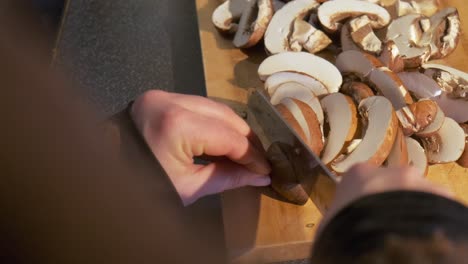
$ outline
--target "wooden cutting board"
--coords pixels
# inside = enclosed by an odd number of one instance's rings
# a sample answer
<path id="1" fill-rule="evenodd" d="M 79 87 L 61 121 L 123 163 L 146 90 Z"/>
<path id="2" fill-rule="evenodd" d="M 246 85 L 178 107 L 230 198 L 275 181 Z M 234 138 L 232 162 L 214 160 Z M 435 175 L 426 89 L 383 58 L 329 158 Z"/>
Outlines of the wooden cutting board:
<path id="1" fill-rule="evenodd" d="M 243 188 L 223 194 L 222 201 L 225 235 L 229 259 L 236 262 L 262 263 L 307 258 L 309 254 L 317 226 L 321 218 L 321 214 L 310 200 L 305 206 L 297 206 L 278 200 L 272 192 L 265 188 Z M 257 75 L 257 67 L 266 56 L 261 45 L 248 50 L 240 50 L 233 47 L 231 40 L 220 35 L 211 23 L 211 13 L 223 0 L 196 0 L 204 65 L 207 93 L 211 98 L 227 103 L 241 112 L 243 105 L 247 99 L 247 89 L 253 87 L 261 87 L 261 83 Z M 428 178 L 432 181 L 448 188 L 454 192 L 459 200 L 468 204 L 468 170 L 454 163 L 430 166 Z M 468 39 L 467 34 L 463 34 L 456 51 L 440 63 L 446 64 L 464 71 L 468 71 Z M 463 5 L 464 1 L 458 0 L 441 0 L 443 6 L 453 6 L 458 8 L 462 22 L 462 30 L 468 31 L 468 5 Z"/>

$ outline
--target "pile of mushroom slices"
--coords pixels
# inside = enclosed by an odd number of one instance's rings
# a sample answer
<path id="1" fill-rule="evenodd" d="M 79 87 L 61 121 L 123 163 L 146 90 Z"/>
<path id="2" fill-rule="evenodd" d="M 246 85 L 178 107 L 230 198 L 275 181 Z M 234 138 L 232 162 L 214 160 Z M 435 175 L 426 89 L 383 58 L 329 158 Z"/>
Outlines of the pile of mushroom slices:
<path id="1" fill-rule="evenodd" d="M 321 57 L 305 52 L 284 52 L 273 55 L 264 60 L 259 67 L 258 72 L 260 78 L 264 83 L 265 91 L 270 97 L 271 102 L 287 122 L 332 171 L 339 175 L 343 173 L 356 163 L 365 162 L 375 165 L 393 166 L 412 165 L 419 169 L 421 173 L 427 174 L 428 164 L 445 163 L 456 161 L 463 165 L 467 164 L 468 150 L 465 145 L 468 128 L 467 124 L 460 125 L 443 111 L 436 101 L 428 98 L 415 100 L 412 92 L 408 90 L 398 75 L 386 67 L 374 56 L 360 51 L 350 50 L 339 54 L 334 65 Z"/>

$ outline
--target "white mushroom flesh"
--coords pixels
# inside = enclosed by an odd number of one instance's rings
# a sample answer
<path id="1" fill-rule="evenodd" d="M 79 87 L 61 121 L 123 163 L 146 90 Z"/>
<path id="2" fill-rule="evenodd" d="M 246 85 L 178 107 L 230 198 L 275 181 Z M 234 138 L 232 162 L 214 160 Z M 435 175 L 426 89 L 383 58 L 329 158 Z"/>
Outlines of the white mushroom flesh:
<path id="1" fill-rule="evenodd" d="M 265 84 L 264 86 L 270 96 L 272 96 L 280 85 L 287 83 L 292 82 L 298 83 L 303 85 L 310 89 L 316 96 L 320 96 L 329 93 L 326 87 L 322 83 L 311 77 L 304 74 L 293 72 L 278 72 L 271 75 L 265 80 Z"/>
<path id="2" fill-rule="evenodd" d="M 232 34 L 236 32 L 238 27 L 237 23 L 241 17 L 244 10 L 247 5 L 252 2 L 257 0 L 228 0 L 216 8 L 212 15 L 212 21 L 216 28 L 223 32 Z"/>
<path id="3" fill-rule="evenodd" d="M 414 72 L 402 72 L 398 73 L 398 76 L 401 80 L 406 88 L 410 91 L 419 99 L 425 98 L 429 98 L 441 95 L 442 91 L 441 87 L 431 78 L 426 75 L 419 72 L 412 71 Z"/>
<path id="4" fill-rule="evenodd" d="M 424 149 L 419 143 L 419 142 L 414 139 L 410 137 L 405 137 L 408 153 L 408 165 L 411 166 L 415 167 L 421 174 L 421 175 L 425 175 L 427 171 L 428 162 L 426 154 Z"/>
<path id="5" fill-rule="evenodd" d="M 281 100 L 281 104 L 283 104 L 291 113 L 297 121 L 299 124 L 306 137 L 308 143 L 309 142 L 311 141 L 311 134 L 309 128 L 309 126 L 301 110 L 293 100 L 292 98 L 284 98 Z"/>
<path id="6" fill-rule="evenodd" d="M 288 71 L 306 74 L 322 83 L 326 87 L 329 92 L 337 92 L 342 84 L 342 76 L 336 67 L 328 61 L 322 58 L 306 52 L 285 52 L 273 55 L 265 59 L 260 65 L 258 71 L 261 80 L 265 80 L 269 76 L 278 72 Z"/>

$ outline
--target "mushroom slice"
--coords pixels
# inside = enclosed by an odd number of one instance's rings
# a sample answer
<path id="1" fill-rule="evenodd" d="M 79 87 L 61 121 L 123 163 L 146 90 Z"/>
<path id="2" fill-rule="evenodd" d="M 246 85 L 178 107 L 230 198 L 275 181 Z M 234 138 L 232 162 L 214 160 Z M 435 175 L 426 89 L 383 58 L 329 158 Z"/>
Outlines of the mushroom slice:
<path id="1" fill-rule="evenodd" d="M 415 71 L 411 72 L 402 72 L 398 73 L 398 76 L 408 90 L 412 92 L 415 97 L 419 99 L 428 98 L 441 95 L 442 91 L 441 87 L 434 80 L 422 73 Z"/>
<path id="2" fill-rule="evenodd" d="M 235 35 L 233 42 L 234 46 L 238 48 L 246 48 L 251 47 L 258 43 L 262 38 L 271 19 L 273 15 L 273 8 L 271 0 L 256 0 L 250 2 L 244 10 L 239 23 L 238 29 Z"/>
<path id="3" fill-rule="evenodd" d="M 409 104 L 409 108 L 413 114 L 415 119 L 415 126 L 418 132 L 419 131 L 423 130 L 427 127 L 434 122 L 435 118 L 436 120 L 437 113 L 440 109 L 435 101 L 434 101 L 427 99 L 425 100 L 421 100 L 410 105 Z"/>
<path id="4" fill-rule="evenodd" d="M 373 29 L 371 25 L 371 21 L 368 16 L 364 15 L 353 19 L 349 22 L 350 35 L 353 40 L 362 50 L 375 54 L 380 54 L 382 49 L 382 43 L 380 39 L 376 36 Z"/>
<path id="5" fill-rule="evenodd" d="M 431 53 L 431 59 L 439 59 L 445 57 L 455 50 L 459 39 L 460 31 L 460 22 L 458 12 L 456 8 L 450 7 L 442 10 L 430 17 L 430 28 L 425 31 L 421 39 L 416 43 L 420 46 L 429 46 Z"/>
<path id="6" fill-rule="evenodd" d="M 375 89 L 392 102 L 394 109 L 398 110 L 404 107 L 408 104 L 412 104 L 414 102 L 410 94 L 398 76 L 387 68 L 380 68 L 371 72 L 369 76 L 369 82 L 373 85 Z"/>
<path id="7" fill-rule="evenodd" d="M 275 13 L 283 7 L 286 3 L 280 0 L 273 0 L 272 2 L 274 11 Z"/>
<path id="8" fill-rule="evenodd" d="M 264 36 L 265 48 L 270 54 L 274 54 L 290 50 L 289 38 L 292 33 L 293 23 L 298 19 L 302 20 L 311 10 L 319 5 L 318 1 L 312 0 L 295 0 L 288 3 L 275 13 L 269 24 Z"/>
<path id="9" fill-rule="evenodd" d="M 216 8 L 212 15 L 212 21 L 215 26 L 220 32 L 229 34 L 233 34 L 237 31 L 238 25 L 237 23 L 241 17 L 244 10 L 250 3 L 257 0 L 228 0 Z"/>
<path id="10" fill-rule="evenodd" d="M 351 81 L 353 82 L 348 82 L 343 84 L 340 90 L 340 92 L 341 92 L 349 96 L 353 99 L 356 104 L 358 104 L 364 99 L 369 97 L 374 96 L 374 93 L 369 86 L 364 83 L 360 82 L 355 82 Z"/>
<path id="11" fill-rule="evenodd" d="M 431 136 L 437 132 L 442 126 L 444 122 L 445 118 L 445 115 L 442 109 L 437 105 L 436 106 L 437 108 L 436 113 L 433 119 L 430 123 L 429 125 L 417 132 L 416 131 L 416 136 L 421 137 L 427 137 Z"/>
<path id="12" fill-rule="evenodd" d="M 401 128 L 399 127 L 397 131 L 397 135 L 396 136 L 395 141 L 389 154 L 386 161 L 386 165 L 390 167 L 406 166 L 409 162 L 408 151 L 406 140 Z"/>
<path id="13" fill-rule="evenodd" d="M 265 80 L 269 76 L 275 73 L 280 72 L 288 71 L 306 74 L 307 75 L 317 80 L 325 86 L 330 93 L 338 91 L 342 83 L 342 76 L 336 67 L 325 59 L 306 52 L 285 52 L 273 55 L 265 59 L 259 66 L 258 73 L 261 80 Z"/>
<path id="14" fill-rule="evenodd" d="M 333 42 L 326 34 L 321 31 L 317 29 L 307 22 L 301 19 L 296 19 L 294 23 L 293 32 L 290 39 L 290 50 L 295 51 L 301 51 L 303 47 L 306 50 L 311 53 L 316 53 L 324 49 Z"/>
<path id="15" fill-rule="evenodd" d="M 446 117 L 442 126 L 435 134 L 429 137 L 420 138 L 426 151 L 428 159 L 430 163 L 446 163 L 455 161 L 459 159 L 464 151 L 465 143 L 465 135 L 464 131 L 457 122 L 450 118 Z"/>
<path id="16" fill-rule="evenodd" d="M 285 98 L 291 98 L 299 100 L 305 103 L 311 107 L 314 111 L 322 129 L 324 121 L 324 116 L 322 108 L 319 100 L 315 94 L 308 88 L 302 84 L 290 82 L 291 83 L 285 83 L 279 86 L 271 97 L 270 101 L 273 105 L 277 105 L 279 103 Z"/>
<path id="17" fill-rule="evenodd" d="M 378 5 L 368 2 L 356 0 L 337 0 L 333 1 L 329 1 L 322 4 L 318 9 L 318 16 L 321 23 L 325 29 L 331 32 L 337 31 L 340 27 L 340 22 L 348 18 L 352 18 L 365 15 L 372 19 L 370 23 L 371 27 L 376 29 L 384 27 L 389 23 L 391 18 L 390 15 L 386 9 Z"/>
<path id="18" fill-rule="evenodd" d="M 402 72 L 404 69 L 404 61 L 402 57 L 401 58 L 399 50 L 398 48 L 394 42 L 390 40 L 391 41 L 387 41 L 383 47 L 382 51 L 378 58 L 383 64 L 385 66 L 391 70 L 392 71 L 396 73 Z"/>
<path id="19" fill-rule="evenodd" d="M 468 124 L 460 124 L 460 125 L 464 131 L 465 135 L 465 148 L 463 153 L 459 159 L 457 161 L 458 164 L 463 167 L 468 168 Z"/>
<path id="20" fill-rule="evenodd" d="M 351 73 L 356 75 L 360 78 L 363 79 L 367 78 L 370 73 L 375 69 L 383 66 L 381 62 L 375 57 L 369 54 L 362 52 L 354 50 L 349 50 L 343 52 L 339 54 L 335 62 L 336 66 L 342 74 L 347 74 Z"/>
<path id="21" fill-rule="evenodd" d="M 278 72 L 269 76 L 265 81 L 265 88 L 271 97 L 275 92 L 278 87 L 283 84 L 292 82 L 301 84 L 305 86 L 311 90 L 316 96 L 320 96 L 329 93 L 326 87 L 322 83 L 311 77 L 307 75 L 299 73 L 293 72 Z"/>
<path id="22" fill-rule="evenodd" d="M 351 36 L 349 22 L 345 24 L 344 24 L 341 30 L 340 36 L 340 40 L 341 46 L 343 52 L 346 51 L 353 50 L 357 51 L 361 51 L 361 49 L 354 41 Z"/>
<path id="23" fill-rule="evenodd" d="M 453 119 L 459 123 L 463 123 L 468 122 L 468 101 L 467 101 L 463 99 L 454 99 L 449 97 L 446 93 L 442 93 L 441 95 L 437 97 L 433 97 L 432 100 L 436 101 L 439 106 L 445 114 L 447 118 L 448 117 L 449 117 Z"/>
<path id="24" fill-rule="evenodd" d="M 319 122 L 315 113 L 307 104 L 303 102 L 296 99 L 290 98 L 284 98 L 276 107 L 280 113 L 285 119 L 299 135 L 315 154 L 319 155 L 323 148 L 322 134 L 320 128 Z"/>
<path id="25" fill-rule="evenodd" d="M 410 137 L 405 137 L 406 145 L 407 145 L 408 157 L 408 165 L 412 166 L 418 169 L 422 175 L 427 175 L 428 169 L 428 162 L 426 154 L 424 148 L 421 146 L 419 142 L 414 139 Z"/>
<path id="26" fill-rule="evenodd" d="M 399 16 L 403 16 L 409 14 L 421 14 L 429 17 L 436 13 L 438 9 L 438 4 L 439 0 L 399 0 L 398 10 Z"/>
<path id="27" fill-rule="evenodd" d="M 338 173 L 342 173 L 346 171 L 352 166 L 357 163 L 364 162 L 375 165 L 381 165 L 385 160 L 390 152 L 394 142 L 398 128 L 398 122 L 394 111 L 392 105 L 389 100 L 381 96 L 374 96 L 365 99 L 361 102 L 358 108 L 362 118 L 367 120 L 368 125 L 361 143 L 356 148 L 352 153 L 346 156 L 341 156 L 333 161 L 331 164 L 332 169 Z"/>
<path id="28" fill-rule="evenodd" d="M 397 47 L 400 55 L 404 62 L 406 68 L 412 68 L 418 67 L 429 59 L 430 55 L 430 48 L 426 46 L 424 47 L 420 47 L 415 45 L 420 39 L 424 35 L 419 23 L 425 18 L 418 14 L 411 14 L 399 18 L 393 21 L 388 27 L 385 42 L 393 41 Z"/>
<path id="29" fill-rule="evenodd" d="M 463 98 L 468 101 L 468 74 L 466 73 L 448 66 L 436 64 L 425 64 L 421 66 L 424 70 L 424 74 L 434 79 L 447 94 L 449 97 L 458 98 Z"/>
<path id="30" fill-rule="evenodd" d="M 326 114 L 329 127 L 329 132 L 326 138 L 326 142 L 321 159 L 326 164 L 330 163 L 342 150 L 345 143 L 351 141 L 353 138 L 357 128 L 357 113 L 356 108 L 351 98 L 340 93 L 332 93 L 321 99 L 321 103 L 323 110 Z"/>

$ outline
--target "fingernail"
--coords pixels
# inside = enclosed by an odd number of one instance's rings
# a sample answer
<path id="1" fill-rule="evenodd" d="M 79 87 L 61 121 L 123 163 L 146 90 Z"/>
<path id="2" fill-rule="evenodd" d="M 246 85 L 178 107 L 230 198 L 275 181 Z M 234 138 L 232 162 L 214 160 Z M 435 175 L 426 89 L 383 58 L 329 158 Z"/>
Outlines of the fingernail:
<path id="1" fill-rule="evenodd" d="M 254 186 L 266 186 L 270 185 L 271 181 L 270 177 L 268 176 L 260 176 L 262 177 L 257 177 L 253 179 L 252 178 L 251 185 Z"/>

